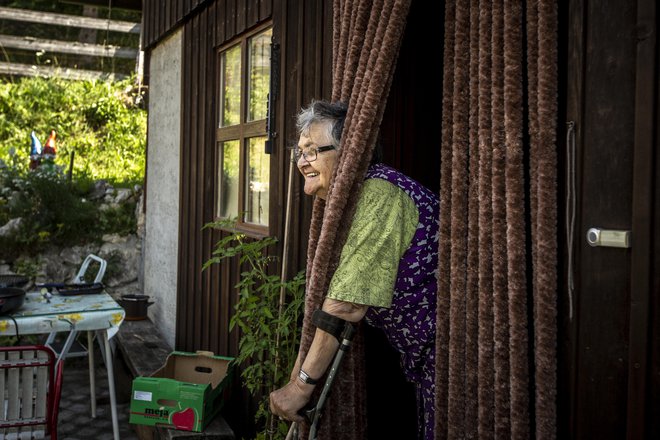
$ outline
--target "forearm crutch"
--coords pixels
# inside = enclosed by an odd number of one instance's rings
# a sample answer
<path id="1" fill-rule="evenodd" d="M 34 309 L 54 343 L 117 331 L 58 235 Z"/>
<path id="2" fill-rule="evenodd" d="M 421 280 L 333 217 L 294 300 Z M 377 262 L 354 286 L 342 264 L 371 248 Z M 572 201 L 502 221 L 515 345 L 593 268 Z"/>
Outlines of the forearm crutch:
<path id="1" fill-rule="evenodd" d="M 318 328 L 331 334 L 337 338 L 340 344 L 332 362 L 331 367 L 316 405 L 310 409 L 304 410 L 304 415 L 311 422 L 308 440 L 316 440 L 323 408 L 333 383 L 342 360 L 346 352 L 350 347 L 356 330 L 350 322 L 341 319 L 320 310 L 316 310 L 313 315 L 312 322 Z"/>

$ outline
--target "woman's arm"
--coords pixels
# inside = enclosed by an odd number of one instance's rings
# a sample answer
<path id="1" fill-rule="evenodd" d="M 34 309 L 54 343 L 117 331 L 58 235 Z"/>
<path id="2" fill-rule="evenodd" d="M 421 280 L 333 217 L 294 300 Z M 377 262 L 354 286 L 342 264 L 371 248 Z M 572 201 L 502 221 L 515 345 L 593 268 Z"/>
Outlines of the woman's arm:
<path id="1" fill-rule="evenodd" d="M 273 413 L 288 420 L 299 422 L 305 420 L 298 413 L 309 401 L 316 385 L 307 384 L 298 378 L 299 370 L 297 361 L 289 383 L 281 389 L 275 391 L 270 394 L 270 408 Z M 317 328 L 307 356 L 301 368 L 310 378 L 318 380 L 324 375 L 337 350 L 339 343 L 334 336 Z M 357 322 L 361 320 L 368 310 L 368 306 L 325 298 L 322 308 L 325 312 L 350 322 Z"/>

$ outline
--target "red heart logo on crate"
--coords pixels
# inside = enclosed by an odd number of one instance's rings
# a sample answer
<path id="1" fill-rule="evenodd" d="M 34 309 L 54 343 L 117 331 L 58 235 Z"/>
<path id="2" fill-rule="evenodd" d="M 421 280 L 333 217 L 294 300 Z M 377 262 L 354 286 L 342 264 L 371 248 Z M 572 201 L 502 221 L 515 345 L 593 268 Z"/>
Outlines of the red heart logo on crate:
<path id="1" fill-rule="evenodd" d="M 193 408 L 188 408 L 183 411 L 177 412 L 172 415 L 172 424 L 178 429 L 191 431 L 193 429 L 195 422 L 195 413 Z"/>

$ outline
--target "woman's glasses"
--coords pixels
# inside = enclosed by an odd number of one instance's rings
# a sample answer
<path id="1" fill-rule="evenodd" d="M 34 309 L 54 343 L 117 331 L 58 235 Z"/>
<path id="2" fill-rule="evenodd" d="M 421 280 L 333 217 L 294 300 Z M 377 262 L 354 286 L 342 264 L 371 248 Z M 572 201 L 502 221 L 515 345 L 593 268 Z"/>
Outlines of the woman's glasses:
<path id="1" fill-rule="evenodd" d="M 305 152 L 296 147 L 293 150 L 295 162 L 298 162 L 301 156 L 308 162 L 312 162 L 316 160 L 318 153 L 335 149 L 335 146 L 331 145 L 325 146 L 308 148 Z"/>

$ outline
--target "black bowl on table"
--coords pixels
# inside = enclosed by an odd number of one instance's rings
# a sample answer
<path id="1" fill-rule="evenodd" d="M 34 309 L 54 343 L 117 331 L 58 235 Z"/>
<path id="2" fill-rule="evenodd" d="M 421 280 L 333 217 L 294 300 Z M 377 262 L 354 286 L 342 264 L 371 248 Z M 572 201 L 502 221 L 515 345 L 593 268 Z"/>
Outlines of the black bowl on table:
<path id="1" fill-rule="evenodd" d="M 23 275 L 11 274 L 7 274 L 5 275 L 0 275 L 0 288 L 7 287 L 21 287 L 28 283 L 29 279 Z"/>
<path id="2" fill-rule="evenodd" d="M 8 314 L 20 308 L 24 304 L 26 293 L 23 289 L 16 287 L 0 287 L 0 314 Z"/>

